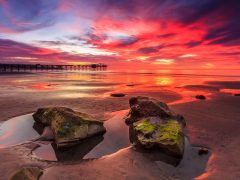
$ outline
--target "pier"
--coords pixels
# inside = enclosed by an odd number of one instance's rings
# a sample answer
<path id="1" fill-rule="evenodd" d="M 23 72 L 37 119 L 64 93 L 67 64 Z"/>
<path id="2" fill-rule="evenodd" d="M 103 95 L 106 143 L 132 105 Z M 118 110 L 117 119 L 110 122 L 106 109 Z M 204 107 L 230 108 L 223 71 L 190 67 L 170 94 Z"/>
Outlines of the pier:
<path id="1" fill-rule="evenodd" d="M 51 65 L 33 64 L 0 64 L 0 72 L 15 72 L 34 71 L 64 71 L 62 70 L 71 71 L 89 71 L 93 70 L 100 71 L 104 71 L 107 69 L 107 65 L 102 63 L 97 63 L 99 64 L 95 64 L 77 65 Z"/>

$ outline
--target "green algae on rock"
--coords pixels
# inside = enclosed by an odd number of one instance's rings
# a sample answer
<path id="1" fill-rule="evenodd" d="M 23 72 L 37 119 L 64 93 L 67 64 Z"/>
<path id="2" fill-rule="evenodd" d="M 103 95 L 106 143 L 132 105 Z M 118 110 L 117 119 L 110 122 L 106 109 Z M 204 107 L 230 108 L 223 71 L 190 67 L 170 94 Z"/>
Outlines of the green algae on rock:
<path id="1" fill-rule="evenodd" d="M 177 120 L 168 120 L 164 122 L 161 121 L 157 122 L 152 122 L 151 119 L 143 119 L 133 123 L 133 129 L 135 132 L 137 143 L 144 147 L 148 149 L 155 147 L 158 147 L 174 155 L 175 156 L 182 156 L 184 151 L 184 134 L 182 128 L 182 127 Z"/>
<path id="2" fill-rule="evenodd" d="M 43 170 L 37 167 L 25 167 L 21 169 L 15 173 L 14 173 L 10 179 L 11 180 L 38 180 L 43 173 Z"/>
<path id="3" fill-rule="evenodd" d="M 136 131 L 140 131 L 141 132 L 145 135 L 150 134 L 152 134 L 156 128 L 156 126 L 150 123 L 150 121 L 146 119 L 145 119 L 141 121 L 137 121 L 139 122 L 134 124 L 136 126 L 134 126 L 136 130 Z"/>
<path id="4" fill-rule="evenodd" d="M 103 122 L 97 120 L 93 117 L 87 114 L 79 112 L 74 111 L 71 109 L 63 107 L 54 107 L 52 108 L 44 108 L 38 109 L 36 113 L 33 114 L 34 120 L 37 122 L 44 124 L 46 126 L 51 126 L 51 130 L 52 129 L 55 142 L 56 143 L 58 148 L 71 146 L 77 144 L 82 140 L 93 136 L 99 134 L 103 134 L 106 130 L 103 125 Z"/>

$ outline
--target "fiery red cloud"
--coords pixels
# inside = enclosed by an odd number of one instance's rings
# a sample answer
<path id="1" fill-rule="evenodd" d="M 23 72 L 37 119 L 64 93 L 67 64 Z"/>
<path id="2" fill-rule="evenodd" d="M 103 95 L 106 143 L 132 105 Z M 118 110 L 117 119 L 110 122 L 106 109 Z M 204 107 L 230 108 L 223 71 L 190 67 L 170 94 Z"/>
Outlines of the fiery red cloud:
<path id="1" fill-rule="evenodd" d="M 0 62 L 62 63 L 103 62 L 113 65 L 121 65 L 125 67 L 176 69 L 186 69 L 240 68 L 240 23 L 240 1 L 236 0 L 224 1 L 226 0 L 214 0 L 210 1 L 206 0 L 189 1 L 183 0 L 176 1 L 172 0 L 165 1 L 147 0 L 149 1 L 129 0 L 94 0 L 90 1 L 74 0 L 55 0 L 48 2 L 41 0 L 34 0 L 30 1 L 24 0 L 0 0 Z"/>

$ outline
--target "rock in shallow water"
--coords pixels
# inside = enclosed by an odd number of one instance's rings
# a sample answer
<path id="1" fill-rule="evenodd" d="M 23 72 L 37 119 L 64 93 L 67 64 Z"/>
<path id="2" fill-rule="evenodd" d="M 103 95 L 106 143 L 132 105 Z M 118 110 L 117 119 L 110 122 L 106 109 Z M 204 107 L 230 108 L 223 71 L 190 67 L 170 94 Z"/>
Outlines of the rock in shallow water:
<path id="1" fill-rule="evenodd" d="M 55 142 L 56 143 L 58 148 L 67 147 L 77 144 L 82 140 L 93 136 L 99 134 L 103 134 L 106 130 L 103 125 L 103 122 L 97 120 L 91 116 L 87 114 L 79 112 L 74 111 L 71 109 L 63 107 L 55 107 L 51 108 L 44 108 L 38 109 L 36 113 L 32 114 L 35 121 L 43 124 L 46 126 L 50 126 L 52 130 Z"/>
<path id="2" fill-rule="evenodd" d="M 43 173 L 43 170 L 37 167 L 27 167 L 20 169 L 20 170 L 13 174 L 13 176 L 9 179 L 12 180 L 38 180 Z"/>
<path id="3" fill-rule="evenodd" d="M 199 155 L 205 155 L 209 153 L 209 150 L 206 148 L 203 147 L 199 149 L 198 152 Z"/>
<path id="4" fill-rule="evenodd" d="M 183 127 L 185 127 L 186 123 L 184 119 L 181 115 L 175 115 L 169 108 L 166 104 L 157 100 L 152 98 L 144 97 L 138 96 L 140 97 L 134 97 L 129 100 L 130 105 L 131 109 L 128 115 L 124 121 L 130 126 L 130 140 L 134 143 L 143 147 L 147 149 L 158 148 L 174 156 L 182 157 L 184 150 L 184 138 Z"/>
<path id="5" fill-rule="evenodd" d="M 178 114 L 176 114 L 172 111 L 170 109 L 167 104 L 159 101 L 153 98 L 138 96 L 139 97 L 134 97 L 130 98 L 129 102 L 131 110 L 130 108 L 130 110 L 127 117 L 125 119 L 126 124 L 130 125 L 135 122 L 138 121 L 143 118 L 152 117 L 156 117 L 163 120 L 166 119 L 176 119 L 184 128 L 186 125 L 186 123 L 184 117 Z"/>

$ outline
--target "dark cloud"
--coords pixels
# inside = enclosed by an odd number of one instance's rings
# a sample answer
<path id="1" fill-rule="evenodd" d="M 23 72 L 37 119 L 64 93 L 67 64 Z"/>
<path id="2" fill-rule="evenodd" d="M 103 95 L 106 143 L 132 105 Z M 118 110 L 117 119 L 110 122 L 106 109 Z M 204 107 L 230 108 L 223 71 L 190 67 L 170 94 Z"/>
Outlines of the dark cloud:
<path id="1" fill-rule="evenodd" d="M 218 28 L 211 29 L 204 37 L 203 40 L 210 40 L 210 43 L 208 44 L 220 44 L 228 46 L 235 45 L 240 45 L 240 23 L 239 25 L 240 19 L 240 7 L 239 10 L 239 15 L 235 17 L 233 18 L 235 19 L 229 20 L 229 21 L 225 26 Z"/>
<path id="2" fill-rule="evenodd" d="M 212 1 L 206 0 L 202 0 L 200 1 L 179 1 L 174 12 L 176 19 L 180 22 L 185 25 L 189 25 L 200 20 L 203 20 L 203 27 L 209 27 L 207 26 L 214 27 L 207 30 L 207 34 L 203 37 L 203 41 L 208 40 L 212 41 L 208 44 L 234 45 L 240 45 L 240 5 L 240 0 L 210 0 Z M 222 26 L 219 26 L 219 22 L 221 22 Z M 216 27 L 213 26 L 216 24 Z"/>
<path id="3" fill-rule="evenodd" d="M 139 39 L 138 39 L 134 36 L 131 36 L 127 37 L 120 37 L 120 41 L 117 46 L 120 47 L 132 45 L 139 41 Z"/>
<path id="4" fill-rule="evenodd" d="M 221 19 L 223 19 L 221 23 L 224 25 L 220 26 L 216 26 L 215 28 L 211 28 L 206 35 L 205 35 L 203 40 L 211 40 L 210 44 L 219 44 L 228 46 L 235 45 L 240 45 L 240 18 L 240 1 L 236 0 L 232 0 L 228 1 L 221 1 L 221 12 L 219 9 L 219 14 L 215 14 L 221 17 L 224 17 Z"/>
<path id="5" fill-rule="evenodd" d="M 191 48 L 197 46 L 201 44 L 201 41 L 191 41 L 185 44 L 188 48 Z"/>
<path id="6" fill-rule="evenodd" d="M 147 48 L 142 48 L 138 49 L 138 52 L 145 54 L 149 54 L 158 52 L 158 49 L 154 47 L 145 47 Z"/>
<path id="7" fill-rule="evenodd" d="M 24 43 L 21 43 L 14 41 L 6 39 L 0 39 L 0 56 L 1 58 L 5 57 L 18 56 L 28 56 L 39 50 L 40 49 L 33 46 L 29 45 L 28 45 Z"/>
<path id="8" fill-rule="evenodd" d="M 34 62 L 39 61 L 46 63 L 51 63 L 55 61 L 59 62 L 70 61 L 77 61 L 75 62 L 84 61 L 99 62 L 112 60 L 116 60 L 115 56 L 93 55 L 71 54 L 64 52 L 54 50 L 45 48 L 42 48 L 22 43 L 7 39 L 0 39 L 0 56 L 1 62 L 12 62 L 12 63 L 16 62 L 24 62 L 24 58 L 29 58 L 28 62 L 31 62 L 31 58 L 33 58 Z M 23 60 L 21 61 L 21 57 Z"/>
<path id="9" fill-rule="evenodd" d="M 91 32 L 89 32 L 82 36 L 71 36 L 67 39 L 80 41 L 85 42 L 89 43 L 87 44 L 97 45 L 101 45 L 103 42 L 104 41 L 110 40 L 114 42 L 116 47 L 123 47 L 127 46 L 132 45 L 138 42 L 140 40 L 137 37 L 133 36 L 115 36 L 104 34 L 98 34 L 98 35 L 90 31 Z"/>
<path id="10" fill-rule="evenodd" d="M 65 42 L 59 41 L 38 41 L 38 43 L 42 44 L 51 45 L 49 46 L 54 45 L 61 45 L 65 44 Z"/>
<path id="11" fill-rule="evenodd" d="M 95 34 L 92 32 L 88 32 L 86 35 L 89 40 L 92 41 L 101 41 L 105 39 L 106 39 L 106 37 L 102 35 L 103 36 L 99 36 Z"/>
<path id="12" fill-rule="evenodd" d="M 11 29 L 13 31 L 17 32 L 21 32 L 38 29 L 50 26 L 54 24 L 56 19 L 56 18 L 53 13 L 59 2 L 58 0 L 49 1 L 39 0 L 9 0 L 7 1 L 1 1 L 0 4 L 0 25 L 7 28 Z"/>
<path id="13" fill-rule="evenodd" d="M 220 9 L 225 5 L 223 4 L 227 4 L 227 1 L 223 0 L 204 0 L 190 1 L 192 0 L 185 1 L 181 0 L 183 1 L 178 1 L 178 3 L 176 3 L 175 10 L 176 10 L 174 13 L 176 19 L 178 19 L 178 21 L 184 24 L 190 24 L 197 21 L 202 18 L 208 16 L 214 12 Z"/>
<path id="14" fill-rule="evenodd" d="M 167 38 L 172 37 L 178 35 L 175 33 L 168 33 L 166 34 L 162 34 L 157 36 L 157 37 L 162 38 Z"/>
<path id="15" fill-rule="evenodd" d="M 138 52 L 145 54 L 148 54 L 160 52 L 158 51 L 163 48 L 169 46 L 167 45 L 160 45 L 158 46 L 148 47 L 140 48 L 139 47 Z"/>
<path id="16" fill-rule="evenodd" d="M 86 44 L 88 40 L 89 42 L 89 39 L 83 38 L 82 36 L 78 36 L 73 35 L 69 36 L 64 37 L 68 40 L 80 42 L 82 44 Z"/>
<path id="17" fill-rule="evenodd" d="M 123 10 L 125 12 L 131 13 L 135 11 L 137 7 L 136 5 L 136 1 L 132 0 L 120 0 L 122 1 L 116 0 L 100 0 L 101 4 L 104 4 L 106 9 L 106 10 L 110 10 L 107 8 L 113 8 L 113 7 L 117 9 Z"/>
<path id="18" fill-rule="evenodd" d="M 57 41 L 36 41 L 40 44 L 43 44 L 51 46 L 64 45 L 76 46 L 80 44 L 76 43 L 73 43 L 65 41 L 59 40 L 55 40 Z"/>
<path id="19" fill-rule="evenodd" d="M 82 44 L 89 44 L 96 45 L 103 42 L 103 41 L 107 39 L 107 36 L 103 34 L 99 35 L 96 34 L 92 31 L 94 30 L 92 30 L 88 32 L 83 35 L 75 36 L 76 35 L 70 36 L 68 36 L 67 39 L 77 41 L 81 43 Z"/>
<path id="20" fill-rule="evenodd" d="M 7 0 L 8 4 L 6 5 L 12 14 L 20 20 L 26 21 L 31 20 L 37 18 L 43 14 L 41 13 L 47 13 L 54 7 L 55 3 L 50 3 L 50 1 L 47 3 L 41 0 L 30 0 L 32 1 L 26 0 Z M 54 2 L 53 0 L 52 2 Z"/>
<path id="21" fill-rule="evenodd" d="M 17 57 L 24 57 L 40 59 L 45 59 L 43 58 L 49 59 L 58 57 L 64 55 L 55 50 L 47 49 L 34 46 L 23 43 L 22 43 L 7 39 L 0 39 L 0 59 L 9 59 Z"/>

